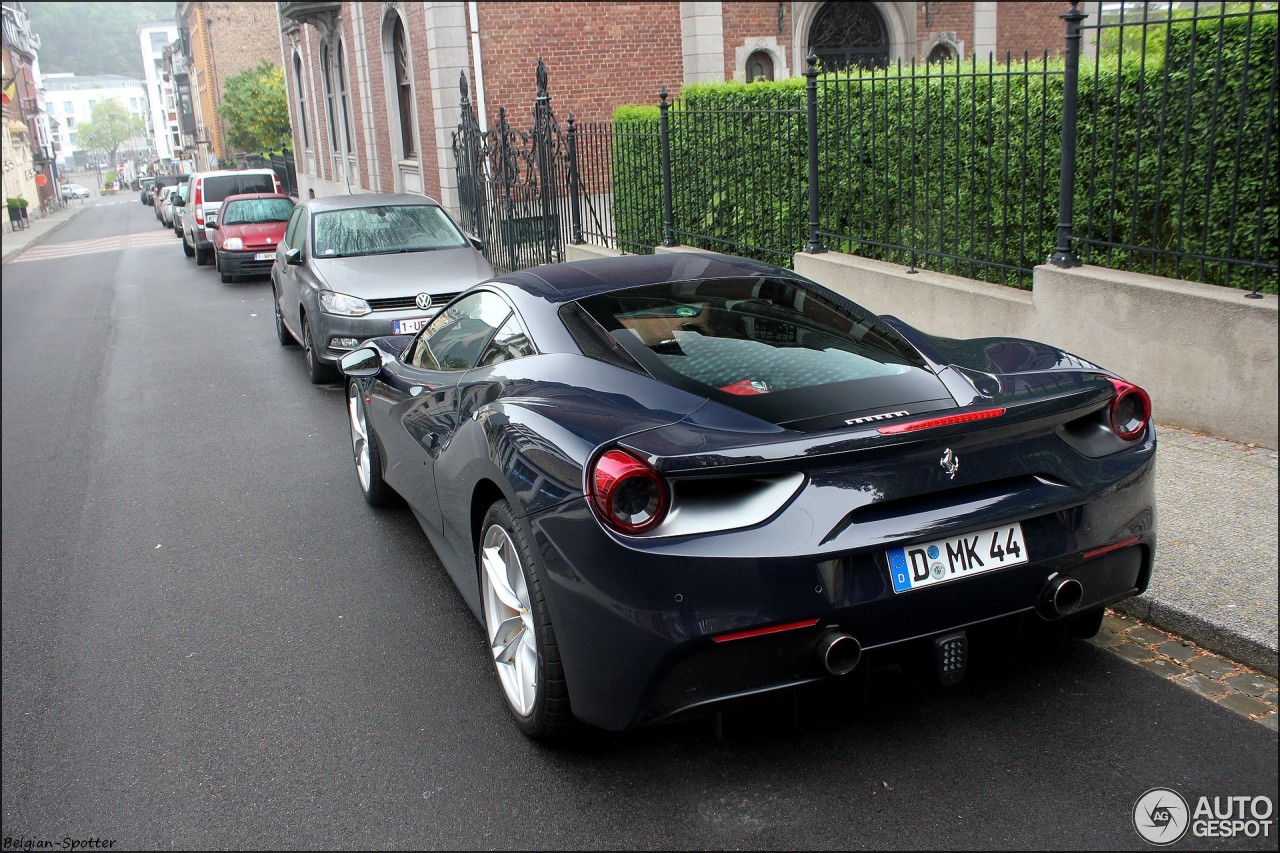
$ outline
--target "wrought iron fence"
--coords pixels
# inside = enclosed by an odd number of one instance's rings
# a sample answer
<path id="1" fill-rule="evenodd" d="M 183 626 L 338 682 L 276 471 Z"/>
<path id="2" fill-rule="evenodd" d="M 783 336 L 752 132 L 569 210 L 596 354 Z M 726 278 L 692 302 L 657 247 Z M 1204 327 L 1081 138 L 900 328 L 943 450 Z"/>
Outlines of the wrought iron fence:
<path id="1" fill-rule="evenodd" d="M 581 171 L 576 164 L 576 148 L 583 143 L 588 150 L 599 145 L 599 128 L 579 132 L 570 114 L 568 134 L 561 131 L 551 105 L 546 65 L 539 59 L 533 127 L 526 131 L 511 124 L 504 106 L 500 110 L 496 128 L 482 130 L 470 101 L 468 81 L 464 72 L 460 77 L 462 119 L 452 141 L 457 173 L 463 226 L 482 240 L 486 257 L 497 272 L 503 272 L 563 260 L 565 243 L 583 241 L 583 220 L 593 225 L 596 234 L 603 231 L 599 209 L 606 205 L 610 175 L 597 166 Z"/>
<path id="2" fill-rule="evenodd" d="M 835 250 L 1027 288 L 1038 263 L 1101 265 L 1274 292 L 1279 278 L 1280 189 L 1276 180 L 1277 4 L 1250 2 L 1183 9 L 1159 21 L 1118 17 L 1085 26 L 1076 2 L 1061 17 L 1066 25 L 1064 58 L 932 63 L 821 74 L 810 56 L 803 87 L 795 80 L 760 88 L 739 102 L 689 89 L 672 105 L 664 88 L 652 118 L 574 127 L 562 136 L 549 107 L 541 61 L 534 131 L 513 133 L 502 118 L 499 130 L 481 134 L 464 93 L 464 118 L 454 142 L 466 224 L 490 243 L 494 266 L 510 268 L 559 259 L 564 242 L 594 242 L 637 254 L 680 243 L 790 264 L 793 253 Z M 512 248 L 522 234 L 542 247 L 532 255 Z M 1080 75 L 1082 41 L 1096 44 Z M 523 219 L 533 231 L 513 233 L 511 222 Z"/>
<path id="3" fill-rule="evenodd" d="M 1052 150 L 1058 143 L 1061 123 L 1060 69 L 1052 67 L 1046 55 L 1034 60 L 1025 53 L 1019 61 L 1007 54 L 1003 63 L 956 60 L 820 76 L 809 70 L 817 90 L 818 172 L 817 238 L 812 242 L 832 249 L 908 266 L 913 271 L 920 267 L 1017 286 L 1029 286 L 1032 267 L 1043 261 L 1052 242 L 1058 182 Z"/>
<path id="4" fill-rule="evenodd" d="M 1277 3 L 1198 3 L 1189 8 L 1146 3 L 1138 13 L 1121 3 L 1117 13 L 1079 28 L 1099 46 L 1091 62 L 1086 57 L 1079 95 L 1079 147 L 1076 159 L 1076 203 L 1073 236 L 1084 259 L 1096 264 L 1227 285 L 1276 290 L 1280 199 L 1276 173 L 1277 129 Z"/>

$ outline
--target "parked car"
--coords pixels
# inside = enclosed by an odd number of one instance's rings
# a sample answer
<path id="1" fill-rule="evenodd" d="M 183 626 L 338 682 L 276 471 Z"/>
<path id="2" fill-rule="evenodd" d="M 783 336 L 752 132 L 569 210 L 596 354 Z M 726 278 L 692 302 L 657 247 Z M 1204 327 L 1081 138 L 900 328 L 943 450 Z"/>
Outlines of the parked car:
<path id="1" fill-rule="evenodd" d="M 230 195 L 250 193 L 282 193 L 282 187 L 274 172 L 269 169 L 203 171 L 192 174 L 187 180 L 188 190 L 182 204 L 191 208 L 183 218 L 184 254 L 195 257 L 197 265 L 206 265 L 213 260 L 213 245 L 206 231 L 206 224 L 209 219 L 216 220 L 222 201 Z"/>
<path id="2" fill-rule="evenodd" d="M 140 191 L 140 200 L 145 205 L 154 205 L 155 178 L 150 176 L 143 176 L 138 179 L 138 184 Z"/>
<path id="3" fill-rule="evenodd" d="M 1107 605 L 1147 589 L 1155 551 L 1154 468 L 1156 440 L 1147 394 L 1115 374 L 1046 344 L 1007 338 L 956 340 L 930 336 L 896 318 L 883 318 L 790 271 L 724 255 L 681 253 L 545 265 L 485 282 L 455 299 L 415 337 L 376 337 L 342 358 L 357 484 L 370 504 L 404 498 L 484 631 L 501 687 L 518 727 L 535 738 L 561 734 L 574 718 L 612 730 L 671 718 L 728 698 L 782 689 L 895 662 L 950 684 L 963 677 L 970 656 L 1000 655 L 1022 639 L 1093 635 Z"/>
<path id="4" fill-rule="evenodd" d="M 293 199 L 284 194 L 242 194 L 227 197 L 223 202 L 217 221 L 209 220 L 206 224 L 214 247 L 215 265 L 224 284 L 233 281 L 239 276 L 269 275 L 276 256 L 276 246 L 283 239 L 285 228 L 295 205 Z"/>
<path id="5" fill-rule="evenodd" d="M 183 237 L 184 209 L 182 205 L 186 198 L 187 184 L 183 183 L 174 188 L 169 197 L 168 202 L 170 208 L 174 231 L 176 236 Z M 187 248 L 184 242 L 184 250 Z"/>
<path id="6" fill-rule="evenodd" d="M 76 198 L 86 199 L 90 197 L 91 193 L 89 189 L 81 185 L 73 183 L 63 183 L 61 186 L 61 193 L 64 200 Z"/>
<path id="7" fill-rule="evenodd" d="M 304 200 L 294 209 L 271 271 L 277 337 L 282 345 L 302 343 L 311 380 L 320 383 L 337 379 L 336 360 L 367 337 L 416 334 L 454 295 L 494 275 L 477 242 L 465 235 L 439 203 L 418 194 L 357 194 Z"/>
<path id="8" fill-rule="evenodd" d="M 161 186 L 156 192 L 153 204 L 155 215 L 157 219 L 164 227 L 172 228 L 172 206 L 169 200 L 169 195 L 174 191 L 174 186 Z"/>

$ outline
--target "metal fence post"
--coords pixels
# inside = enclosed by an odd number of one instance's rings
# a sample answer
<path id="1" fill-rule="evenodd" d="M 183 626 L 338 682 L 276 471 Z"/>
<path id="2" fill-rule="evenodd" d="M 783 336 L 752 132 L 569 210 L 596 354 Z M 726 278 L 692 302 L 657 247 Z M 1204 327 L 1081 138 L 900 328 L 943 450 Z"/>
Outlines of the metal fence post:
<path id="1" fill-rule="evenodd" d="M 660 93 L 660 136 L 664 223 L 664 236 L 662 245 L 669 247 L 677 245 L 674 236 L 674 224 L 672 198 L 669 128 L 668 112 L 670 107 L 667 90 L 664 85 Z"/>
<path id="2" fill-rule="evenodd" d="M 822 253 L 826 251 L 819 239 L 818 150 L 817 115 L 817 56 L 812 54 L 807 57 L 807 68 L 804 74 L 806 78 L 808 186 L 809 225 L 808 242 L 805 251 L 811 254 Z"/>
<path id="3" fill-rule="evenodd" d="M 580 192 L 579 175 L 576 148 L 576 130 L 574 117 L 571 112 L 567 118 L 568 129 L 566 136 L 567 154 L 569 174 L 571 231 L 571 243 L 577 245 L 584 244 L 581 223 Z"/>
<path id="4" fill-rule="evenodd" d="M 1067 22 L 1065 42 L 1065 64 L 1063 80 L 1063 115 L 1060 175 L 1059 221 L 1057 231 L 1057 244 L 1048 261 L 1061 268 L 1080 266 L 1081 262 L 1071 250 L 1077 121 L 1078 75 L 1081 37 L 1080 22 L 1086 19 L 1087 15 L 1080 11 L 1077 2 L 1072 2 L 1070 11 L 1058 16 Z"/>

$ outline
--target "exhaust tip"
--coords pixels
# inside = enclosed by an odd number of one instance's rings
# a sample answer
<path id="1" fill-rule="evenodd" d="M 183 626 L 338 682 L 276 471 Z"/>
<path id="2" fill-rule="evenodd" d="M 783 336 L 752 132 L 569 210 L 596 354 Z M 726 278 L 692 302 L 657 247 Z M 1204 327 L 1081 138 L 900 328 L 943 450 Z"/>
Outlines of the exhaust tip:
<path id="1" fill-rule="evenodd" d="M 1042 615 L 1048 618 L 1056 618 L 1069 615 L 1074 612 L 1082 603 L 1084 594 L 1083 585 L 1076 579 L 1063 576 L 1059 576 L 1051 580 L 1041 592 L 1039 609 Z"/>
<path id="2" fill-rule="evenodd" d="M 818 661 L 823 670 L 832 675 L 840 676 L 849 674 L 858 666 L 862 652 L 861 646 L 858 640 L 845 632 L 831 631 L 824 635 L 819 641 L 815 649 Z"/>

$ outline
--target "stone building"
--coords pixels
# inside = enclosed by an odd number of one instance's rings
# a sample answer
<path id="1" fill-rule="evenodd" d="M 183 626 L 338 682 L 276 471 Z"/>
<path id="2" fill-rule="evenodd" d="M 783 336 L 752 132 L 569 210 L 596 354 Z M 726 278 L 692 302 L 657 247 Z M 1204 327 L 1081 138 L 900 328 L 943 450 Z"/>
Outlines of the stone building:
<path id="1" fill-rule="evenodd" d="M 181 147 L 180 128 L 176 107 L 172 77 L 166 77 L 164 56 L 166 48 L 176 40 L 178 33 L 176 24 L 170 20 L 137 26 L 136 31 L 143 60 L 144 75 L 149 104 L 148 123 L 155 158 L 164 161 L 170 160 L 175 149 Z"/>
<path id="2" fill-rule="evenodd" d="M 92 119 L 93 110 L 102 101 L 115 100 L 144 127 L 138 136 L 122 141 L 118 152 L 121 162 L 129 164 L 124 176 L 132 178 L 135 161 L 149 157 L 152 143 L 148 129 L 149 100 L 146 83 L 140 79 L 115 75 L 82 75 L 61 72 L 44 75 L 44 87 L 48 111 L 58 121 L 55 136 L 59 148 L 58 160 L 67 170 L 96 169 L 104 152 L 86 150 L 78 136 L 79 127 Z M 116 169 L 118 164 L 102 162 L 101 170 Z"/>
<path id="3" fill-rule="evenodd" d="M 22 2 L 4 2 L 3 7 L 3 78 L 0 86 L 3 90 L 3 126 L 0 131 L 3 153 L 3 198 L 22 198 L 27 201 L 29 218 L 39 217 L 56 193 L 57 179 L 54 145 L 50 132 L 49 116 L 45 113 L 38 62 L 39 36 L 32 31 L 29 17 Z"/>
<path id="4" fill-rule="evenodd" d="M 322 195 L 350 190 L 422 192 L 458 209 L 450 139 L 459 122 L 462 74 L 483 127 L 494 124 L 502 107 L 513 125 L 527 126 L 536 93 L 535 68 L 540 57 L 548 69 L 553 106 L 562 121 L 571 112 L 580 123 L 605 122 L 620 103 L 654 103 L 662 86 L 676 95 L 687 82 L 778 79 L 803 73 L 805 57 L 814 52 L 828 69 L 930 59 L 1003 56 L 1006 51 L 1061 52 L 1065 3 L 927 2 L 727 2 L 380 2 L 280 2 L 280 31 L 301 191 Z"/>

